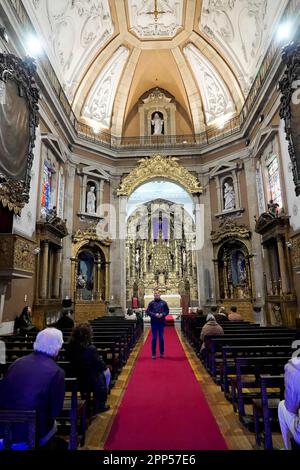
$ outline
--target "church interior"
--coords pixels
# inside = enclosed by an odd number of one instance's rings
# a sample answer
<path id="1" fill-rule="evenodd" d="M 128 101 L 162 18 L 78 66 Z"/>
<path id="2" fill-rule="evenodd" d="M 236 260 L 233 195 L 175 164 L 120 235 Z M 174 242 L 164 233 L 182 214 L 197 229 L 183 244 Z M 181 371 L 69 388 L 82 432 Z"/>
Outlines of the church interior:
<path id="1" fill-rule="evenodd" d="M 285 366 L 295 353 L 300 327 L 300 0 L 0 0 L 0 387 L 15 360 L 33 352 L 36 333 L 55 326 L 65 309 L 75 326 L 88 323 L 93 330 L 93 342 L 112 373 L 108 394 L 109 410 L 91 419 L 88 412 L 91 397 L 74 388 L 63 346 L 56 362 L 66 371 L 64 410 L 57 416 L 58 431 L 71 449 L 95 450 L 168 449 L 260 451 L 287 447 L 276 411 L 284 395 Z M 164 332 L 165 352 L 160 348 L 162 361 L 151 352 L 151 337 L 154 333 L 151 306 L 156 290 L 169 309 Z M 223 336 L 200 338 L 208 316 L 221 308 L 227 315 L 238 310 L 240 321 L 220 321 Z M 32 330 L 20 330 L 15 323 L 26 306 L 30 311 Z M 184 406 L 186 415 L 169 412 L 176 399 Z M 0 392 L 0 450 L 2 424 L 7 422 Z M 292 448 L 300 447 L 300 425 L 291 439 Z M 67 328 L 62 334 L 65 344 L 72 333 Z M 159 400 L 153 397 L 155 387 L 162 392 Z"/>

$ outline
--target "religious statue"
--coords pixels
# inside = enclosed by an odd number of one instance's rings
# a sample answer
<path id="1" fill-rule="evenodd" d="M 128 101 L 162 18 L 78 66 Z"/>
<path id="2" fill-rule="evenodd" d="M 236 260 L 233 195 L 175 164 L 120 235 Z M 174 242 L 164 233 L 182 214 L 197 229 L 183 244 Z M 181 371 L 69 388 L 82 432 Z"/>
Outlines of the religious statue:
<path id="1" fill-rule="evenodd" d="M 94 186 L 91 186 L 90 189 L 87 194 L 87 213 L 94 214 L 96 213 L 95 205 L 96 201 L 95 188 Z"/>
<path id="2" fill-rule="evenodd" d="M 49 210 L 47 213 L 46 217 L 46 221 L 50 223 L 54 222 L 55 219 L 57 219 L 57 211 L 56 206 L 52 206 L 54 207 L 50 209 Z"/>
<path id="3" fill-rule="evenodd" d="M 239 280 L 239 284 L 245 284 L 247 280 L 247 274 L 246 270 L 245 257 L 240 253 L 238 257 L 237 264 L 238 276 Z"/>
<path id="4" fill-rule="evenodd" d="M 268 213 L 274 218 L 278 216 L 278 214 L 279 204 L 277 203 L 273 203 L 275 202 L 271 199 L 268 205 Z"/>
<path id="5" fill-rule="evenodd" d="M 77 284 L 79 288 L 85 288 L 86 286 L 86 281 L 84 275 L 81 273 L 80 273 L 77 278 Z"/>
<path id="6" fill-rule="evenodd" d="M 224 210 L 230 210 L 235 208 L 235 194 L 233 186 L 232 186 L 227 182 L 225 182 L 224 187 Z"/>
<path id="7" fill-rule="evenodd" d="M 153 134 L 154 135 L 162 135 L 163 119 L 162 120 L 157 112 L 154 115 L 154 117 L 151 122 L 154 127 Z"/>

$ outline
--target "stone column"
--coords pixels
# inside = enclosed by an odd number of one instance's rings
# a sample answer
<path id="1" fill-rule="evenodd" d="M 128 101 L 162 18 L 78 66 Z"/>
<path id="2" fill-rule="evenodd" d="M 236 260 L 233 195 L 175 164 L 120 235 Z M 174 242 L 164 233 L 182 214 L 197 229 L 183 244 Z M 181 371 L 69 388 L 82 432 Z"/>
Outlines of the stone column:
<path id="1" fill-rule="evenodd" d="M 103 202 L 103 194 L 104 184 L 104 180 L 100 180 L 99 184 L 99 188 L 97 190 L 97 203 L 96 212 L 98 216 L 103 216 L 103 211 L 101 210 Z"/>
<path id="2" fill-rule="evenodd" d="M 48 268 L 49 248 L 49 244 L 48 240 L 44 240 L 42 244 L 42 254 L 41 279 L 40 292 L 40 296 L 43 300 L 47 298 L 48 290 Z"/>
<path id="3" fill-rule="evenodd" d="M 218 302 L 220 298 L 220 292 L 219 275 L 219 270 L 218 259 L 214 259 L 213 261 L 214 265 L 215 281 L 215 303 L 219 303 Z"/>
<path id="4" fill-rule="evenodd" d="M 109 302 L 110 284 L 110 262 L 105 262 L 105 301 L 108 302 Z"/>
<path id="5" fill-rule="evenodd" d="M 253 255 L 253 269 L 252 290 L 253 297 L 259 300 L 259 304 L 263 307 L 265 300 L 265 295 L 263 287 L 264 285 L 262 248 L 261 243 L 261 235 L 255 232 L 255 226 L 256 224 L 254 216 L 258 215 L 259 211 L 258 207 L 256 179 L 256 164 L 255 160 L 250 158 L 250 156 L 244 160 L 244 167 L 246 179 L 246 191 L 249 216 L 249 227 L 252 233 L 251 242 L 252 253 L 248 253 Z M 261 324 L 266 324 L 266 320 L 263 309 L 262 312 Z"/>
<path id="6" fill-rule="evenodd" d="M 61 248 L 60 248 L 56 250 L 54 260 L 54 268 L 53 273 L 54 277 L 53 282 L 53 292 L 54 298 L 58 299 L 60 296 L 60 288 L 61 268 Z"/>
<path id="7" fill-rule="evenodd" d="M 272 292 L 273 288 L 272 283 L 272 279 L 270 269 L 269 253 L 269 249 L 267 247 L 263 247 L 264 268 L 264 270 L 266 277 L 266 287 L 267 293 L 269 296 Z"/>
<path id="8" fill-rule="evenodd" d="M 64 217 L 67 221 L 67 225 L 68 235 L 63 239 L 62 260 L 62 292 L 61 292 L 63 299 L 67 296 L 72 299 L 74 294 L 72 291 L 72 283 L 73 277 L 71 265 L 72 249 L 73 218 L 74 202 L 75 165 L 74 165 L 67 161 L 66 166 L 65 194 L 64 213 Z"/>
<path id="9" fill-rule="evenodd" d="M 202 186 L 205 188 L 203 194 L 198 198 L 193 198 L 198 208 L 198 214 L 196 218 L 197 221 L 196 226 L 197 227 L 196 234 L 196 248 L 195 257 L 197 261 L 197 272 L 199 305 L 203 307 L 207 303 L 206 298 L 205 279 L 210 276 L 212 289 L 212 295 L 215 300 L 216 296 L 216 290 L 215 275 L 212 261 L 214 257 L 213 252 L 213 246 L 211 241 L 212 221 L 211 207 L 209 183 L 209 175 L 201 176 L 200 178 Z"/>
<path id="10" fill-rule="evenodd" d="M 110 278 L 110 300 L 113 295 L 113 304 L 122 307 L 125 311 L 126 303 L 126 273 L 125 250 L 126 224 L 127 197 L 119 197 L 116 195 L 116 191 L 119 186 L 120 178 L 111 178 L 111 187 L 110 202 L 115 211 L 116 225 L 116 235 L 111 245 L 110 252 L 111 267 Z"/>
<path id="11" fill-rule="evenodd" d="M 281 283 L 282 293 L 285 294 L 289 292 L 288 277 L 286 265 L 286 261 L 284 249 L 284 244 L 283 246 L 284 241 L 282 237 L 278 237 L 277 242 L 279 258 L 280 271 L 281 279 Z"/>

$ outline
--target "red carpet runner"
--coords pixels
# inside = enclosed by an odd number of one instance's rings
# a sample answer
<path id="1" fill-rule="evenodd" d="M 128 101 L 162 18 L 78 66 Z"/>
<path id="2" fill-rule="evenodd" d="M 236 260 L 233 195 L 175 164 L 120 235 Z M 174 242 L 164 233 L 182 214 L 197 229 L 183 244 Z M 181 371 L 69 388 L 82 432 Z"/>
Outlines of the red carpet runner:
<path id="1" fill-rule="evenodd" d="M 105 450 L 223 450 L 227 449 L 225 442 L 187 359 L 178 337 L 174 328 L 165 328 L 165 358 L 153 360 L 151 356 L 151 332 L 149 335 L 141 351 L 120 407 L 105 445 Z"/>

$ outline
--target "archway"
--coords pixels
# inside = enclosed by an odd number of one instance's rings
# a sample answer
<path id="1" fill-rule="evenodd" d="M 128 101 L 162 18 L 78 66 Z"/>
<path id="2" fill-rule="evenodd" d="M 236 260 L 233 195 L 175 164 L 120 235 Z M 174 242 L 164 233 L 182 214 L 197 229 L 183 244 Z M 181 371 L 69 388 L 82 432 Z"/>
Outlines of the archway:
<path id="1" fill-rule="evenodd" d="M 126 248 L 126 290 L 127 294 L 126 303 L 127 307 L 133 306 L 133 299 L 139 294 L 139 307 L 146 307 L 153 296 L 153 290 L 156 288 L 160 289 L 163 298 L 167 300 L 172 312 L 178 314 L 188 301 L 189 305 L 198 305 L 198 294 L 197 265 L 195 253 L 196 239 L 194 208 L 195 204 L 190 194 L 181 186 L 166 179 L 159 178 L 143 184 L 136 189 L 128 199 L 126 220 L 127 224 Z M 137 286 L 143 286 L 142 290 L 137 295 Z M 183 293 L 181 287 L 182 283 L 185 287 Z M 140 297 L 143 291 L 143 298 Z"/>

